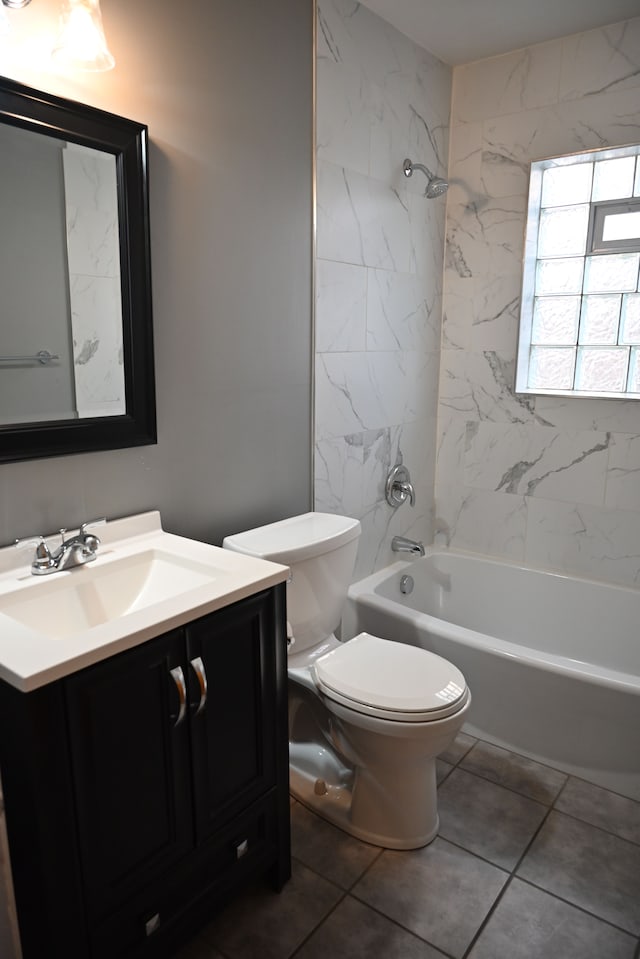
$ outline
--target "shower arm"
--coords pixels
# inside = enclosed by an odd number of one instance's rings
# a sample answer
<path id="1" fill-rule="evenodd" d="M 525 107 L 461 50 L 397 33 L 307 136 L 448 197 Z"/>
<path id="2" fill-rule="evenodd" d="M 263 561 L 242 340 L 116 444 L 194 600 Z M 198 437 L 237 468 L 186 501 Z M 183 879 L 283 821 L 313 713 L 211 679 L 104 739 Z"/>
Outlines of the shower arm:
<path id="1" fill-rule="evenodd" d="M 435 176 L 426 166 L 420 163 L 405 159 L 403 166 L 404 175 L 408 178 L 412 176 L 414 170 L 419 169 L 426 175 L 429 180 L 433 180 Z"/>

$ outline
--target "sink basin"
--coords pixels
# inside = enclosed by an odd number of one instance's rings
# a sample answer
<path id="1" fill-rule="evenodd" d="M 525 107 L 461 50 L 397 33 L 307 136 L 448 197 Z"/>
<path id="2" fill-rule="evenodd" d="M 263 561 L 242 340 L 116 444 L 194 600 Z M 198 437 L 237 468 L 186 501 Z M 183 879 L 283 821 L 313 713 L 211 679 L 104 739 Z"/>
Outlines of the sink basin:
<path id="1" fill-rule="evenodd" d="M 109 522 L 100 529 L 101 544 L 95 562 L 42 576 L 32 576 L 30 566 L 31 558 L 11 545 L 0 549 L 0 679 L 26 693 L 137 645 L 286 580 L 288 568 L 163 531 L 159 512 L 153 511 Z"/>
<path id="2" fill-rule="evenodd" d="M 211 583 L 225 572 L 154 548 L 124 558 L 111 560 L 104 565 L 88 564 L 63 574 L 50 574 L 46 581 L 39 580 L 4 596 L 0 606 L 5 615 L 53 639 L 63 639 L 186 592 Z"/>

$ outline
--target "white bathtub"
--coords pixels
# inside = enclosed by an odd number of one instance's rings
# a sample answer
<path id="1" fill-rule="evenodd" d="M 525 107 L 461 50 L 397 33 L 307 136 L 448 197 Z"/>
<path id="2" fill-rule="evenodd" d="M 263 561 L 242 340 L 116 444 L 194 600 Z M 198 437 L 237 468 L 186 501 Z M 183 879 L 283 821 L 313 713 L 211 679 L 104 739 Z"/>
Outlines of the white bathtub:
<path id="1" fill-rule="evenodd" d="M 343 626 L 343 639 L 363 630 L 439 653 L 463 671 L 474 698 L 465 731 L 636 799 L 640 799 L 640 591 L 521 567 L 458 551 L 431 548 L 423 558 L 395 564 L 351 586 Z M 414 580 L 413 592 L 404 596 L 399 585 L 406 574 Z"/>

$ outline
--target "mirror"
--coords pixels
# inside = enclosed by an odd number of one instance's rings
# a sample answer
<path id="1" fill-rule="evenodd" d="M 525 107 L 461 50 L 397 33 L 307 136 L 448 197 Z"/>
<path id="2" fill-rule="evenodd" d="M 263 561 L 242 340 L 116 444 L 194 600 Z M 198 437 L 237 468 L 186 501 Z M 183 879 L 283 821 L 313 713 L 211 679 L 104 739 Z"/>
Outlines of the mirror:
<path id="1" fill-rule="evenodd" d="M 0 462 L 156 443 L 150 272 L 147 162 L 147 130 L 144 125 L 0 78 L 0 155 L 3 161 L 0 182 L 0 282 L 3 293 L 0 317 Z"/>

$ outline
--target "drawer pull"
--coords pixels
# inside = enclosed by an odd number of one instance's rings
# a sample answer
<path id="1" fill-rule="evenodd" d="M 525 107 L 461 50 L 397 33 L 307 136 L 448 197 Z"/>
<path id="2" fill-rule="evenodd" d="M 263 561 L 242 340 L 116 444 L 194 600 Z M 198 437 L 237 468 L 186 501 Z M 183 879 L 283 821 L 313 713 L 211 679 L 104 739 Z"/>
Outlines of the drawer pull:
<path id="1" fill-rule="evenodd" d="M 184 674 L 182 667 L 178 666 L 170 670 L 170 674 L 173 679 L 178 692 L 179 702 L 179 708 L 177 716 L 174 723 L 174 728 L 178 726 L 184 719 L 186 711 L 187 694 Z M 172 720 L 175 714 L 171 714 Z"/>
<path id="2" fill-rule="evenodd" d="M 198 656 L 189 662 L 196 676 L 198 682 L 200 698 L 198 704 L 192 704 L 195 709 L 194 715 L 201 713 L 205 707 L 207 699 L 208 686 L 205 668 L 202 658 Z"/>
<path id="3" fill-rule="evenodd" d="M 248 853 L 249 849 L 249 842 L 247 838 L 237 844 L 235 848 L 236 850 L 236 858 L 240 859 Z"/>

